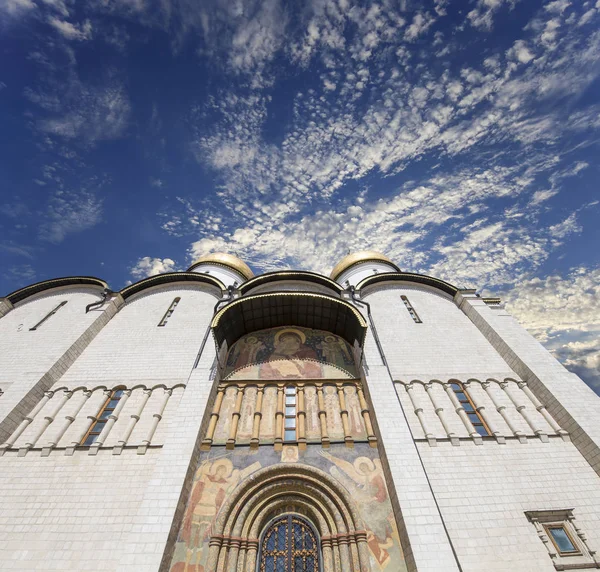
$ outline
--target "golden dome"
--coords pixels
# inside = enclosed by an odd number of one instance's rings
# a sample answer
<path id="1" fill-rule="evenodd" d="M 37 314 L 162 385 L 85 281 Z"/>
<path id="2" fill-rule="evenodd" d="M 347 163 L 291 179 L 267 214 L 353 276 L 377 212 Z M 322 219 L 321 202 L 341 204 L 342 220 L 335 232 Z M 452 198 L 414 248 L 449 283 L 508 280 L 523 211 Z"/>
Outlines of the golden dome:
<path id="1" fill-rule="evenodd" d="M 254 274 L 248 265 L 240 259 L 233 255 L 226 253 L 211 253 L 201 257 L 197 260 L 189 267 L 188 271 L 191 271 L 199 265 L 204 263 L 222 265 L 234 270 L 240 274 L 246 279 L 249 280 L 254 277 Z"/>
<path id="2" fill-rule="evenodd" d="M 387 257 L 380 253 L 373 251 L 361 251 L 347 255 L 334 267 L 331 273 L 330 278 L 335 281 L 345 270 L 357 264 L 370 261 L 377 262 L 383 262 L 391 265 L 396 271 L 400 272 L 400 269 Z"/>

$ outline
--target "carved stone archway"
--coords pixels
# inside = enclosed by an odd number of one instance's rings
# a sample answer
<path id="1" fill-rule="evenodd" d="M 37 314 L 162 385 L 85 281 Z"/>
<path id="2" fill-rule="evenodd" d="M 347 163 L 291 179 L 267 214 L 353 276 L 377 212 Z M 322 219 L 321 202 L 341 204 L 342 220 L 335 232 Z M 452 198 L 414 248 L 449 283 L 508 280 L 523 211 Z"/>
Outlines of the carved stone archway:
<path id="1" fill-rule="evenodd" d="M 323 471 L 306 465 L 288 464 L 268 467 L 257 471 L 241 483 L 221 508 L 211 536 L 207 569 L 222 572 L 255 572 L 260 533 L 267 523 L 278 513 L 295 512 L 305 515 L 315 526 L 320 537 L 324 572 L 370 572 L 367 534 L 363 522 L 350 495 Z"/>

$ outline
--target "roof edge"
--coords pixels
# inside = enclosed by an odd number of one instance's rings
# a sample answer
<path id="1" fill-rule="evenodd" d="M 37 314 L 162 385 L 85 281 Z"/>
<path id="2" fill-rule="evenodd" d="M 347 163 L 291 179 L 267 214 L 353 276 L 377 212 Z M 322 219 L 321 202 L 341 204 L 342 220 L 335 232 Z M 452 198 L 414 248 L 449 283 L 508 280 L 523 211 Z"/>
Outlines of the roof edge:
<path id="1" fill-rule="evenodd" d="M 214 277 L 209 275 L 191 272 L 170 272 L 148 277 L 126 287 L 119 292 L 123 298 L 125 300 L 138 293 L 149 288 L 163 284 L 182 282 L 193 282 L 204 283 L 219 288 L 221 291 L 226 290 L 226 287 L 221 281 Z"/>
<path id="2" fill-rule="evenodd" d="M 290 270 L 275 271 L 259 275 L 244 283 L 238 289 L 244 294 L 255 288 L 271 282 L 278 282 L 286 280 L 294 280 L 305 281 L 319 284 L 329 288 L 337 293 L 343 292 L 343 287 L 336 282 L 325 276 L 320 274 L 308 271 Z"/>
<path id="3" fill-rule="evenodd" d="M 107 283 L 99 278 L 88 276 L 74 276 L 72 277 L 64 277 L 41 281 L 19 289 L 14 291 L 6 296 L 5 298 L 9 300 L 13 305 L 22 301 L 29 297 L 44 291 L 56 288 L 75 285 L 84 285 L 95 286 L 103 289 L 108 287 Z"/>
<path id="4" fill-rule="evenodd" d="M 399 272 L 397 273 L 383 273 L 367 277 L 360 282 L 356 287 L 357 290 L 360 290 L 371 285 L 387 281 L 393 282 L 395 281 L 414 282 L 430 286 L 446 293 L 454 297 L 461 289 L 447 282 L 430 276 L 413 273 Z"/>

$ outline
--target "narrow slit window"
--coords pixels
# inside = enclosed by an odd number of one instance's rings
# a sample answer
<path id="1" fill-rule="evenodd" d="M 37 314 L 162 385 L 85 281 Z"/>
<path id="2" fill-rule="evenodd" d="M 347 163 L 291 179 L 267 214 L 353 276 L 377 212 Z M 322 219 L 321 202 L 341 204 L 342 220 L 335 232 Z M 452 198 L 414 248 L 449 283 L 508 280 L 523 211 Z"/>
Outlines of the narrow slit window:
<path id="1" fill-rule="evenodd" d="M 450 383 L 450 384 L 459 402 L 465 411 L 468 417 L 478 434 L 482 436 L 490 436 L 491 434 L 481 415 L 476 409 L 471 399 L 466 390 L 461 383 L 455 382 Z"/>
<path id="2" fill-rule="evenodd" d="M 36 330 L 45 322 L 52 316 L 57 313 L 59 309 L 66 305 L 67 301 L 62 301 L 50 312 L 40 321 L 34 326 L 30 329 L 30 331 L 34 331 Z"/>
<path id="3" fill-rule="evenodd" d="M 296 392 L 295 387 L 285 387 L 285 401 L 284 424 L 284 441 L 296 441 L 297 436 L 296 431 Z"/>
<path id="4" fill-rule="evenodd" d="M 96 420 L 90 427 L 81 443 L 84 446 L 90 446 L 96 441 L 104 428 L 110 416 L 114 411 L 123 393 L 122 389 L 114 390 L 104 404 L 96 416 Z"/>
<path id="5" fill-rule="evenodd" d="M 415 323 L 422 323 L 422 321 L 410 303 L 407 297 L 403 295 L 402 294 L 401 298 L 409 313 Z"/>
<path id="6" fill-rule="evenodd" d="M 174 311 L 180 300 L 180 297 L 176 297 L 171 304 L 161 320 L 157 326 L 161 327 L 166 325 L 169 318 L 170 318 Z"/>

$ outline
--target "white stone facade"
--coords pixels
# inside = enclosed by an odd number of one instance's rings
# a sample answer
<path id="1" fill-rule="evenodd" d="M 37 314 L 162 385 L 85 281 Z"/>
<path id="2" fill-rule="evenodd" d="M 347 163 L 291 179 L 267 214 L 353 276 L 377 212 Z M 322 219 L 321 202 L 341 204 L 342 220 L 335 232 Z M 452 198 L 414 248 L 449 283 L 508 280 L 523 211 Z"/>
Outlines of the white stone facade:
<path id="1" fill-rule="evenodd" d="M 278 292 L 334 297 L 360 311 L 368 328 L 360 356 L 362 380 L 406 563 L 387 562 L 386 571 L 477 572 L 485 570 L 523 572 L 600 568 L 600 417 L 600 399 L 576 376 L 568 372 L 503 309 L 502 305 L 432 279 L 399 272 L 388 262 L 368 259 L 343 270 L 334 282 L 302 273 L 261 281 L 247 291 L 239 288 L 247 278 L 236 269 L 207 263 L 190 272 L 152 278 L 117 293 L 105 291 L 102 281 L 48 283 L 0 299 L 0 570 L 79 570 L 155 572 L 170 570 L 170 559 L 217 394 L 224 349 L 217 355 L 213 316 L 231 301 L 263 295 L 276 304 Z M 569 527 L 580 556 L 559 555 L 542 524 L 530 518 L 540 512 L 549 516 L 570 513 Z M 92 446 L 81 444 L 115 390 L 124 391 Z M 471 405 L 465 409 L 452 384 L 465 390 Z M 473 410 L 488 431 L 483 435 L 473 425 Z M 416 322 L 402 296 L 419 317 Z M 37 329 L 32 328 L 56 309 Z M 215 569 L 227 569 L 220 560 Z M 178 297 L 173 313 L 166 315 Z"/>

